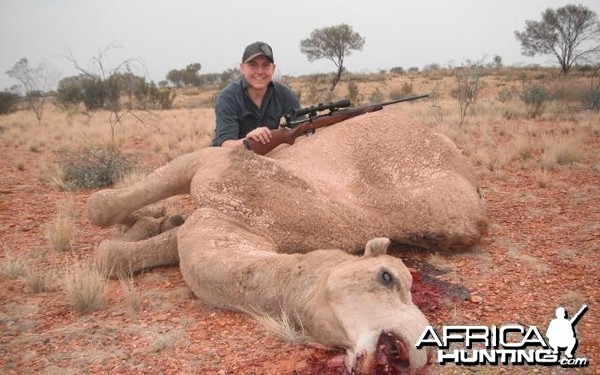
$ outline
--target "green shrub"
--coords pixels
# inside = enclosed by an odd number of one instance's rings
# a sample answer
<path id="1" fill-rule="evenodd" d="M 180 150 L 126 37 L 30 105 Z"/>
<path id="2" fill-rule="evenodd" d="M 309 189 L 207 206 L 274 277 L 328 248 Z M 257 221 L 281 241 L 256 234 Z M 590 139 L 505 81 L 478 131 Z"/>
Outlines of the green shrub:
<path id="1" fill-rule="evenodd" d="M 381 102 L 384 100 L 384 95 L 380 90 L 379 88 L 375 88 L 377 89 L 371 94 L 370 98 L 370 102 L 374 103 Z"/>
<path id="2" fill-rule="evenodd" d="M 539 83 L 533 83 L 528 85 L 524 85 L 520 94 L 520 98 L 528 107 L 528 112 L 531 117 L 536 117 L 542 114 L 544 107 L 545 103 L 549 100 L 550 96 L 547 89 L 543 85 Z"/>
<path id="3" fill-rule="evenodd" d="M 116 182 L 124 175 L 131 171 L 134 166 L 133 161 L 118 150 L 112 147 L 98 147 L 87 148 L 80 152 L 67 153 L 60 157 L 59 164 L 62 166 L 65 182 L 70 189 L 78 190 L 81 189 L 96 189 L 110 186 Z"/>
<path id="4" fill-rule="evenodd" d="M 347 86 L 348 92 L 348 98 L 354 106 L 359 106 L 361 103 L 361 97 L 358 85 L 353 81 L 350 81 Z"/>
<path id="5" fill-rule="evenodd" d="M 503 88 L 499 90 L 496 96 L 496 98 L 499 102 L 504 103 L 508 102 L 513 96 L 513 90 L 509 88 L 505 87 L 503 87 Z"/>
<path id="6" fill-rule="evenodd" d="M 580 100 L 584 108 L 597 111 L 600 111 L 600 89 L 596 88 L 595 89 L 591 89 L 583 91 L 579 95 Z"/>
<path id="7" fill-rule="evenodd" d="M 167 88 L 162 88 L 160 89 L 156 88 L 150 91 L 150 99 L 153 104 L 160 109 L 166 110 L 167 109 L 171 109 L 174 100 L 176 96 L 176 92 Z M 156 87 L 155 85 L 150 87 Z"/>
<path id="8" fill-rule="evenodd" d="M 176 96 L 176 91 L 168 88 L 163 88 L 159 87 L 153 82 L 148 83 L 145 81 L 137 81 L 134 94 L 139 103 L 141 108 L 146 109 L 151 108 L 164 110 L 171 109 L 174 100 Z"/>
<path id="9" fill-rule="evenodd" d="M 106 86 L 104 82 L 100 80 L 86 79 L 83 83 L 83 101 L 87 110 L 91 110 L 90 111 L 103 108 L 107 97 L 107 93 Z"/>
<path id="10" fill-rule="evenodd" d="M 13 93 L 7 92 L 0 92 L 0 114 L 7 114 L 13 112 L 15 109 L 15 105 L 18 101 L 19 100 L 19 96 Z"/>
<path id="11" fill-rule="evenodd" d="M 75 76 L 73 77 L 67 77 L 61 80 L 58 85 L 57 91 L 56 98 L 58 102 L 62 107 L 67 108 L 71 106 L 77 105 L 83 101 L 84 97 L 83 83 L 83 78 Z"/>

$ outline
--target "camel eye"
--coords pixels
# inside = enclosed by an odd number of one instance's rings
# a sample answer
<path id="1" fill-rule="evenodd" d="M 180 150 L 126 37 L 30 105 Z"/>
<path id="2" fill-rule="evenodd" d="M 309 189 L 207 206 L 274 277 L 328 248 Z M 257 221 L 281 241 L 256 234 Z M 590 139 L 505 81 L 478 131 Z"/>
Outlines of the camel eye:
<path id="1" fill-rule="evenodd" d="M 390 286 L 395 283 L 393 282 L 395 281 L 393 275 L 389 272 L 386 270 L 381 270 L 379 274 L 379 280 L 383 285 L 388 286 Z"/>

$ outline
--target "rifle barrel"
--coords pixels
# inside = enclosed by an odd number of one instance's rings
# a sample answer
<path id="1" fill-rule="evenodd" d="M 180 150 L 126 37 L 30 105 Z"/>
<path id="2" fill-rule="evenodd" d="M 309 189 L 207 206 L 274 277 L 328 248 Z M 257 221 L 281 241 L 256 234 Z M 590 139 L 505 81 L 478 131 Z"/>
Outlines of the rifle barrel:
<path id="1" fill-rule="evenodd" d="M 353 108 L 349 108 L 339 111 L 338 108 L 350 107 L 350 101 L 346 99 L 325 104 L 321 103 L 313 106 L 294 110 L 290 116 L 285 116 L 288 126 L 297 125 L 293 127 L 285 127 L 277 129 L 271 131 L 272 137 L 270 142 L 265 145 L 247 138 L 244 144 L 245 146 L 259 155 L 263 155 L 269 152 L 279 145 L 284 143 L 292 145 L 297 137 L 312 131 L 318 128 L 331 125 L 365 113 L 382 110 L 384 106 L 401 102 L 414 100 L 429 97 L 429 94 L 421 94 L 419 95 L 410 95 L 397 98 L 386 102 L 369 104 Z M 316 111 L 329 110 L 330 112 L 326 114 L 316 116 Z M 289 117 L 301 117 L 307 114 L 310 114 L 309 118 L 301 118 L 291 121 Z"/>
<path id="2" fill-rule="evenodd" d="M 397 103 L 406 101 L 410 101 L 429 97 L 431 95 L 429 94 L 420 94 L 418 95 L 412 95 L 399 97 L 386 102 L 378 103 L 380 106 L 384 106 Z"/>

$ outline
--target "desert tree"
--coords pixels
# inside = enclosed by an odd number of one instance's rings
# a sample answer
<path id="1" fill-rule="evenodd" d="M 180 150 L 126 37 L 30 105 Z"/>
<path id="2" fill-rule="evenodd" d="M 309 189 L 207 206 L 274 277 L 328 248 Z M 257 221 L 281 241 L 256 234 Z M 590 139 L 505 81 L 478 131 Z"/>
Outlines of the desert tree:
<path id="1" fill-rule="evenodd" d="M 221 89 L 231 82 L 238 79 L 241 75 L 240 71 L 238 67 L 232 67 L 227 69 L 220 73 L 220 84 L 219 89 Z"/>
<path id="2" fill-rule="evenodd" d="M 597 55 L 600 51 L 600 25 L 596 13 L 584 6 L 571 4 L 557 9 L 548 8 L 543 12 L 541 21 L 527 20 L 524 32 L 515 31 L 515 37 L 521 42 L 522 54 L 527 56 L 544 55 L 553 55 L 560 65 L 562 74 L 567 75 L 573 64 L 580 60 Z"/>
<path id="3" fill-rule="evenodd" d="M 67 58 L 81 74 L 85 79 L 82 80 L 86 86 L 85 91 L 87 96 L 84 100 L 87 108 L 99 108 L 103 107 L 110 111 L 111 141 L 115 144 L 115 129 L 117 125 L 120 125 L 124 116 L 128 115 L 132 116 L 141 123 L 145 122 L 130 109 L 124 110 L 121 104 L 120 96 L 122 92 L 130 92 L 141 79 L 137 74 L 147 75 L 144 64 L 140 61 L 136 59 L 125 59 L 114 67 L 109 68 L 106 62 L 109 54 L 120 47 L 114 45 L 110 45 L 98 51 L 97 56 L 91 58 L 90 62 L 87 67 L 81 66 L 77 60 L 70 54 Z"/>
<path id="4" fill-rule="evenodd" d="M 201 63 L 192 63 L 187 65 L 185 69 L 173 69 L 168 72 L 166 76 L 167 80 L 173 83 L 178 88 L 185 86 L 200 86 L 201 81 L 199 73 L 201 69 Z"/>
<path id="5" fill-rule="evenodd" d="M 455 81 L 455 87 L 452 91 L 452 95 L 456 98 L 459 104 L 459 120 L 458 124 L 460 128 L 465 120 L 468 109 L 472 107 L 477 102 L 480 93 L 484 85 L 484 82 L 481 78 L 484 72 L 484 68 L 485 64 L 483 60 L 475 61 L 468 60 L 460 67 L 454 68 L 453 73 Z"/>
<path id="6" fill-rule="evenodd" d="M 353 31 L 352 27 L 346 24 L 342 24 L 337 26 L 333 26 L 316 29 L 312 31 L 309 38 L 301 40 L 300 44 L 301 52 L 306 55 L 310 62 L 324 58 L 330 60 L 335 64 L 337 71 L 332 81 L 331 91 L 333 91 L 341 79 L 342 74 L 344 70 L 344 61 L 345 57 L 351 55 L 353 50 L 362 50 L 365 40 L 359 33 Z"/>
<path id="7" fill-rule="evenodd" d="M 502 57 L 499 55 L 495 55 L 493 58 L 492 66 L 497 69 L 498 69 L 502 68 L 503 64 Z"/>
<path id="8" fill-rule="evenodd" d="M 46 101 L 46 97 L 47 93 L 54 84 L 58 75 L 49 65 L 42 63 L 35 68 L 31 67 L 27 58 L 21 58 L 11 69 L 6 72 L 8 76 L 18 81 L 21 86 L 25 96 L 36 116 L 38 123 L 41 123 L 42 118 Z"/>

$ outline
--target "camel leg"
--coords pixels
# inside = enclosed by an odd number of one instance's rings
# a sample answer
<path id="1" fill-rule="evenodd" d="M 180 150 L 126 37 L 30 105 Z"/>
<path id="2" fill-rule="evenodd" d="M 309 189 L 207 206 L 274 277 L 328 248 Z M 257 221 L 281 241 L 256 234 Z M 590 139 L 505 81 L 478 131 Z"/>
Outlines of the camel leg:
<path id="1" fill-rule="evenodd" d="M 273 243 L 257 231 L 210 209 L 199 209 L 187 219 L 178 232 L 178 248 L 180 259 L 180 270 L 187 284 L 197 297 L 215 307 L 235 310 L 247 308 L 256 304 L 261 306 L 261 310 L 273 313 L 281 312 L 280 296 L 264 288 L 263 284 L 272 285 L 274 289 L 281 287 L 282 281 L 289 277 L 290 270 L 297 264 L 296 255 L 277 254 Z"/>
<path id="2" fill-rule="evenodd" d="M 102 227 L 107 227 L 114 224 L 124 222 L 131 213 L 147 205 L 174 195 L 190 193 L 190 183 L 197 171 L 209 172 L 223 170 L 227 165 L 228 158 L 219 155 L 231 153 L 232 149 L 220 148 L 204 148 L 194 153 L 183 155 L 177 158 L 150 174 L 143 180 L 131 186 L 120 189 L 108 189 L 99 191 L 91 195 L 87 203 L 87 212 L 88 218 L 92 224 Z M 223 161 L 215 164 L 214 159 Z"/>
<path id="3" fill-rule="evenodd" d="M 113 240 L 107 240 L 102 242 L 96 251 L 96 261 L 106 269 L 109 276 L 113 278 L 141 271 L 146 268 L 178 264 L 179 258 L 177 253 L 176 228 L 183 224 L 184 220 L 182 216 L 176 214 L 160 218 L 148 217 L 140 217 L 129 230 L 116 236 Z"/>
<path id="4" fill-rule="evenodd" d="M 140 217 L 135 222 L 128 230 L 123 233 L 117 235 L 112 239 L 115 240 L 129 242 L 133 242 L 145 240 L 179 226 L 183 224 L 184 220 L 182 216 L 177 214 L 157 218 L 151 217 Z"/>
<path id="5" fill-rule="evenodd" d="M 145 240 L 131 242 L 120 240 L 106 240 L 101 243 L 96 250 L 95 258 L 97 263 L 106 270 L 109 277 L 113 278 L 117 278 L 121 276 L 133 274 L 143 270 L 161 266 L 179 265 L 179 258 L 177 250 L 177 232 L 179 228 L 177 227 Z"/>
<path id="6" fill-rule="evenodd" d="M 144 207 L 132 213 L 126 218 L 119 223 L 123 225 L 128 228 L 132 227 L 137 221 L 145 217 L 160 218 L 166 216 L 166 207 L 163 205 L 152 204 Z"/>

